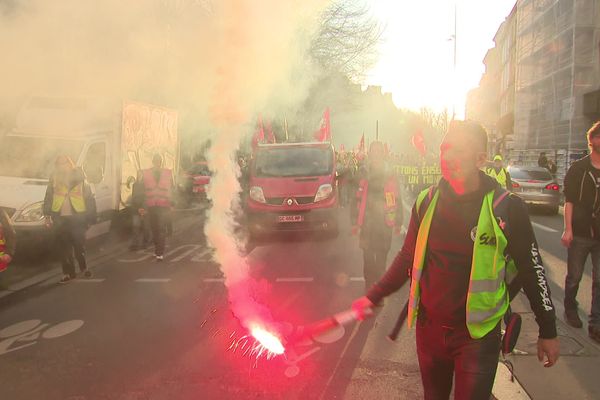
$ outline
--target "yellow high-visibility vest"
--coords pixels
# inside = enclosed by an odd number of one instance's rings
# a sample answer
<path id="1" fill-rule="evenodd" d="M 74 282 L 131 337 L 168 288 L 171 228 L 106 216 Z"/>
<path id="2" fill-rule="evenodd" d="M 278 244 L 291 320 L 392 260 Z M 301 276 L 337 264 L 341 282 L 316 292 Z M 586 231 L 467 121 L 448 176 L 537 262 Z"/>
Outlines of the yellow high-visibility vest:
<path id="1" fill-rule="evenodd" d="M 78 213 L 82 213 L 86 211 L 86 207 L 83 192 L 83 183 L 79 183 L 69 190 L 66 184 L 56 184 L 55 182 L 54 188 L 52 206 L 51 211 L 59 213 L 65 200 L 69 200 L 74 211 Z"/>

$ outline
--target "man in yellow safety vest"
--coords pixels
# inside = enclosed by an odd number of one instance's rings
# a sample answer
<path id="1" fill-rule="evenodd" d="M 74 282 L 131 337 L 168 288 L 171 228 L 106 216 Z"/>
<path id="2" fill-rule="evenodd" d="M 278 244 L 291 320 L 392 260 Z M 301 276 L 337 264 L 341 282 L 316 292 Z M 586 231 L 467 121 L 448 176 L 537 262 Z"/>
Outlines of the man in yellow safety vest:
<path id="1" fill-rule="evenodd" d="M 47 226 L 53 227 L 60 253 L 63 272 L 63 277 L 59 283 L 67 283 L 76 277 L 73 254 L 77 260 L 80 270 L 85 278 L 93 276 L 87 266 L 85 254 L 85 234 L 89 226 L 96 222 L 96 204 L 92 190 L 85 180 L 83 171 L 75 166 L 72 160 L 68 156 L 60 155 L 55 162 L 55 170 L 49 181 L 44 200 L 43 211 L 46 218 Z"/>
<path id="2" fill-rule="evenodd" d="M 503 160 L 501 155 L 498 154 L 494 156 L 493 162 L 493 166 L 487 167 L 485 170 L 486 174 L 496 180 L 502 188 L 504 188 L 509 191 L 512 191 L 512 183 L 511 178 L 509 173 L 503 165 Z"/>
<path id="3" fill-rule="evenodd" d="M 538 357 L 548 368 L 558 361 L 559 349 L 554 308 L 538 247 L 525 205 L 520 198 L 499 187 L 498 183 L 479 170 L 486 162 L 487 134 L 479 124 L 468 121 L 452 121 L 440 147 L 442 178 L 438 184 L 422 192 L 415 203 L 403 248 L 386 273 L 364 296 L 353 303 L 353 309 L 362 318 L 386 296 L 397 290 L 410 278 L 411 283 L 408 307 L 408 326 L 416 326 L 417 352 L 426 399 L 448 399 L 454 382 L 456 399 L 489 399 L 491 394 L 501 347 L 501 321 L 507 311 L 515 286 L 523 286 L 539 326 Z"/>

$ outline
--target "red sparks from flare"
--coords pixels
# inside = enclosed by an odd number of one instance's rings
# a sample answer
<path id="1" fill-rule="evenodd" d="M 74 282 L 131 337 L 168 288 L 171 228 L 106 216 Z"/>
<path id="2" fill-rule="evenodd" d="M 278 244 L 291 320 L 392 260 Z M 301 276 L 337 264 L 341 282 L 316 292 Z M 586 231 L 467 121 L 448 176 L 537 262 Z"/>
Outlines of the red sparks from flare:
<path id="1" fill-rule="evenodd" d="M 232 341 L 228 349 L 234 352 L 238 351 L 242 351 L 242 356 L 254 357 L 258 360 L 262 356 L 269 360 L 284 353 L 285 349 L 281 341 L 277 335 L 257 325 L 253 325 L 250 329 L 250 334 L 244 336 L 238 339 L 234 339 L 235 333 L 234 331 L 230 336 Z"/>

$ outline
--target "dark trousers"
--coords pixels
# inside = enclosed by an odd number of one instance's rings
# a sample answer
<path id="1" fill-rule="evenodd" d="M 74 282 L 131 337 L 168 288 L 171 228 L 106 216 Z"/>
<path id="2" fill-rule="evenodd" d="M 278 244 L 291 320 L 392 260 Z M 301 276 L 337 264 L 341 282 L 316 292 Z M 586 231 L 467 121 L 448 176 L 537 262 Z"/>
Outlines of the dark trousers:
<path id="1" fill-rule="evenodd" d="M 429 400 L 448 400 L 451 391 L 454 377 L 455 386 L 454 390 L 455 399 L 466 400 L 489 400 L 491 395 L 497 367 L 501 345 L 500 324 L 483 338 L 479 339 L 471 339 L 466 326 L 454 328 L 443 326 L 420 316 L 417 325 L 416 334 L 417 352 L 424 391 L 424 399 Z"/>
<path id="2" fill-rule="evenodd" d="M 132 222 L 133 235 L 132 242 L 132 246 L 140 248 L 145 247 L 150 243 L 151 239 L 151 233 L 148 216 L 140 216 L 137 209 L 133 211 Z"/>
<path id="3" fill-rule="evenodd" d="M 568 250 L 567 271 L 565 282 L 565 290 L 564 305 L 566 310 L 577 310 L 578 304 L 576 299 L 579 287 L 584 271 L 585 264 L 588 256 L 591 256 L 592 268 L 592 303 L 589 324 L 600 327 L 600 241 L 590 238 L 574 237 Z"/>
<path id="4" fill-rule="evenodd" d="M 170 209 L 163 207 L 150 207 L 148 210 L 148 214 L 150 226 L 152 232 L 155 249 L 155 255 L 161 256 L 164 255 L 165 245 L 165 241 L 167 230 L 167 225 L 169 217 Z"/>
<path id="5" fill-rule="evenodd" d="M 84 219 L 76 216 L 70 216 L 68 217 L 56 217 L 54 220 L 57 244 L 59 251 L 63 273 L 73 277 L 76 275 L 74 261 L 74 257 L 77 261 L 81 272 L 86 271 L 87 265 L 85 255 L 85 236 L 88 226 Z"/>
<path id="6" fill-rule="evenodd" d="M 380 249 L 374 250 L 366 248 L 368 249 L 363 249 L 363 270 L 365 281 L 365 285 L 367 289 L 369 288 L 382 277 L 386 269 L 386 261 L 389 250 L 382 250 Z"/>

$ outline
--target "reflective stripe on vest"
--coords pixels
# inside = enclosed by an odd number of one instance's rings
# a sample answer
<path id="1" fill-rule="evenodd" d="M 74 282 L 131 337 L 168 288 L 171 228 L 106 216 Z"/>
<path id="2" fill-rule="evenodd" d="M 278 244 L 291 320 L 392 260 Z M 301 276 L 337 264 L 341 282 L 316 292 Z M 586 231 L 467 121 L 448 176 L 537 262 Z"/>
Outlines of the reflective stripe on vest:
<path id="1" fill-rule="evenodd" d="M 484 196 L 478 222 L 474 246 L 466 309 L 466 323 L 471 337 L 475 339 L 481 338 L 494 329 L 508 308 L 509 304 L 509 294 L 506 286 L 518 275 L 514 261 L 506 259 L 506 252 L 507 240 L 493 213 L 494 203 L 494 189 Z M 440 193 L 436 191 L 422 218 L 418 232 L 412 269 L 408 316 L 408 326 L 412 327 L 417 318 L 420 298 L 420 283 L 426 256 L 427 243 L 432 220 Z M 431 189 L 424 191 L 418 196 L 416 210 L 418 211 L 423 201 Z"/>
<path id="2" fill-rule="evenodd" d="M 398 207 L 397 200 L 398 202 L 398 187 L 394 178 L 389 178 L 384 185 L 384 202 L 385 211 L 384 216 L 386 225 L 394 228 L 396 220 L 396 214 Z M 360 179 L 359 188 L 356 195 L 359 200 L 358 206 L 359 210 L 358 215 L 357 226 L 363 226 L 366 208 L 368 188 L 369 184 L 367 179 Z"/>
<path id="3" fill-rule="evenodd" d="M 83 194 L 83 183 L 80 183 L 75 186 L 69 190 L 66 184 L 55 184 L 53 190 L 52 211 L 58 213 L 61 209 L 65 200 L 68 198 L 72 207 L 74 211 L 78 213 L 82 213 L 86 211 L 85 201 Z"/>
<path id="4" fill-rule="evenodd" d="M 155 178 L 153 169 L 147 169 L 143 171 L 143 180 L 144 184 L 146 201 L 145 202 L 147 207 L 170 207 L 171 205 L 170 198 L 171 200 L 171 186 L 172 178 L 171 171 L 167 169 L 161 169 L 160 180 L 157 182 Z"/>
<path id="5" fill-rule="evenodd" d="M 506 173 L 505 168 L 500 168 L 502 169 L 498 172 L 497 173 L 493 167 L 490 167 L 486 169 L 486 174 L 494 179 L 499 183 L 501 187 L 506 188 L 507 181 L 507 177 Z"/>

